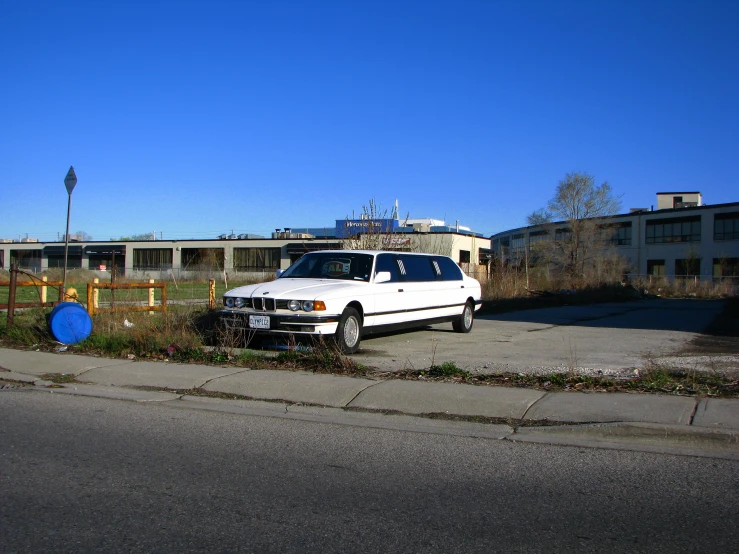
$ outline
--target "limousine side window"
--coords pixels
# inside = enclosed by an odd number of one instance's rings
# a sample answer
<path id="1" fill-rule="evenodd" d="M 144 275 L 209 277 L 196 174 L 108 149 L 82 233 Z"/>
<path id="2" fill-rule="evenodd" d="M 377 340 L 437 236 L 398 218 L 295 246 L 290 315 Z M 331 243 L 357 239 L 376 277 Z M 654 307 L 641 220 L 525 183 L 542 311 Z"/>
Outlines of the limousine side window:
<path id="1" fill-rule="evenodd" d="M 377 256 L 375 271 L 377 273 L 384 271 L 390 272 L 391 277 L 390 282 L 399 282 L 399 267 L 395 256 L 391 254 L 381 254 Z"/>
<path id="2" fill-rule="evenodd" d="M 456 280 L 463 280 L 463 275 L 461 270 L 457 264 L 451 259 L 447 257 L 440 257 L 435 259 L 441 269 L 441 273 L 443 280 L 447 281 Z"/>
<path id="3" fill-rule="evenodd" d="M 429 257 L 423 256 L 399 256 L 399 267 L 404 281 L 435 281 L 440 278 L 436 273 Z"/>

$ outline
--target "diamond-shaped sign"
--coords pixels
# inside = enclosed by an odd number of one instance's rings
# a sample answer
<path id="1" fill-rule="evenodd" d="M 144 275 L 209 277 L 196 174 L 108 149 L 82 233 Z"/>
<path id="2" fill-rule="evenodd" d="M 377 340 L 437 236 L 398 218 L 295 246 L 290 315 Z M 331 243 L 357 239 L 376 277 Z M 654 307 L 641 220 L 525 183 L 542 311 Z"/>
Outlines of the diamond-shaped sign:
<path id="1" fill-rule="evenodd" d="M 77 178 L 73 166 L 71 166 L 64 180 L 65 185 L 69 195 L 71 195 L 74 188 L 77 183 Z"/>

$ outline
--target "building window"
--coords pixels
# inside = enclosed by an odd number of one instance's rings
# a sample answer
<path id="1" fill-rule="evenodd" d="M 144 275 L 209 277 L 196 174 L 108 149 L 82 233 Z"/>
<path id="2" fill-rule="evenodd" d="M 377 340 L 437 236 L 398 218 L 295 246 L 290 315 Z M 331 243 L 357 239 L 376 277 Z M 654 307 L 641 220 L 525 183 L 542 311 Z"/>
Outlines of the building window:
<path id="1" fill-rule="evenodd" d="M 10 264 L 17 264 L 18 269 L 23 269 L 35 271 L 40 271 L 41 269 L 42 250 L 38 249 L 39 250 L 10 250 Z"/>
<path id="2" fill-rule="evenodd" d="M 612 233 L 610 239 L 611 244 L 618 246 L 630 246 L 632 243 L 632 225 L 631 221 L 626 223 L 610 227 L 609 228 L 610 232 Z"/>
<path id="3" fill-rule="evenodd" d="M 270 269 L 275 270 L 279 268 L 281 263 L 281 248 L 234 248 L 234 258 L 233 265 L 235 270 L 240 271 L 259 270 Z"/>
<path id="4" fill-rule="evenodd" d="M 700 258 L 690 258 L 688 259 L 675 259 L 675 277 L 688 277 L 700 275 Z"/>
<path id="5" fill-rule="evenodd" d="M 224 248 L 183 248 L 181 252 L 181 268 L 193 270 L 204 269 L 222 269 L 224 266 Z"/>
<path id="6" fill-rule="evenodd" d="M 568 228 L 561 228 L 555 230 L 555 241 L 566 242 L 570 241 L 572 237 L 572 231 Z"/>
<path id="7" fill-rule="evenodd" d="M 647 274 L 657 276 L 665 276 L 665 260 L 647 260 Z"/>
<path id="8" fill-rule="evenodd" d="M 716 214 L 714 217 L 714 241 L 733 240 L 739 240 L 739 212 L 734 212 L 732 213 Z"/>
<path id="9" fill-rule="evenodd" d="M 720 277 L 739 277 L 739 258 L 713 258 L 713 277 L 719 278 Z"/>
<path id="10" fill-rule="evenodd" d="M 112 271 L 112 269 L 115 265 L 117 275 L 123 274 L 125 267 L 125 257 L 121 255 L 113 257 L 112 255 L 94 255 L 90 254 L 88 258 L 88 268 L 91 270 L 100 270 L 101 266 L 105 270 Z"/>
<path id="11" fill-rule="evenodd" d="M 701 220 L 699 215 L 694 217 L 653 220 L 646 222 L 646 243 L 649 244 L 679 242 L 700 242 L 701 238 Z"/>
<path id="12" fill-rule="evenodd" d="M 459 253 L 459 263 L 470 263 L 471 256 L 470 255 L 470 251 L 464 250 L 460 250 Z"/>
<path id="13" fill-rule="evenodd" d="M 544 230 L 538 230 L 540 231 L 529 232 L 529 240 L 530 246 L 540 242 L 548 240 L 550 239 L 548 232 Z"/>
<path id="14" fill-rule="evenodd" d="M 56 268 L 64 268 L 64 255 L 51 254 L 47 256 L 47 264 L 49 269 Z M 68 254 L 67 259 L 67 269 L 82 269 L 82 259 L 81 255 L 74 255 Z"/>
<path id="15" fill-rule="evenodd" d="M 172 269 L 173 257 L 172 249 L 143 249 L 133 248 L 133 269 L 138 270 L 153 270 Z"/>

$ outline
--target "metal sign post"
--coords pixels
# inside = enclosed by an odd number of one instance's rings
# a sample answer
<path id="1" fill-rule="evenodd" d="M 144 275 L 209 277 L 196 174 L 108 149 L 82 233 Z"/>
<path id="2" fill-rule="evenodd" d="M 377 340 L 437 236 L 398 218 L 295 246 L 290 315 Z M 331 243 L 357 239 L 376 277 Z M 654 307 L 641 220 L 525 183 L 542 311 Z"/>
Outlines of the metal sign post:
<path id="1" fill-rule="evenodd" d="M 71 201 L 72 192 L 77 182 L 77 178 L 73 166 L 71 166 L 64 180 L 65 186 L 68 193 L 68 203 L 67 218 L 65 238 L 64 261 L 63 272 L 62 287 L 59 293 L 59 301 L 65 301 L 66 285 L 66 275 L 67 271 L 68 249 L 70 223 Z"/>

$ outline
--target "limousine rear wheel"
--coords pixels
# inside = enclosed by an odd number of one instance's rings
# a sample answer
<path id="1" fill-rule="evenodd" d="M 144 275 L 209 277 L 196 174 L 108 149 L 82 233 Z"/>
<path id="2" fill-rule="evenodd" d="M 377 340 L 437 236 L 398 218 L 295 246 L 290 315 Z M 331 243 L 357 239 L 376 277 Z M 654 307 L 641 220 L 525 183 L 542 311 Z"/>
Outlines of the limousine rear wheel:
<path id="1" fill-rule="evenodd" d="M 468 301 L 465 305 L 462 313 L 457 320 L 453 321 L 453 327 L 454 331 L 461 333 L 469 333 L 472 328 L 474 320 L 474 310 L 471 302 Z"/>
<path id="2" fill-rule="evenodd" d="M 343 312 L 339 323 L 335 337 L 339 347 L 344 354 L 352 354 L 358 351 L 361 337 L 361 319 L 358 312 L 353 308 L 348 307 Z"/>

